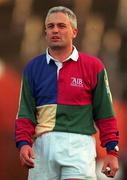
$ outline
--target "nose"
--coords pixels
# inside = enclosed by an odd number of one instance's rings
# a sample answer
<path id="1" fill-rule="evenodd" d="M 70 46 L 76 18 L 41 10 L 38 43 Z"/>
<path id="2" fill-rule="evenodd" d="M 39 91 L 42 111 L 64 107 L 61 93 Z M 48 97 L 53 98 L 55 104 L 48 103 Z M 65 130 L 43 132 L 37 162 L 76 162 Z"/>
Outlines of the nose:
<path id="1" fill-rule="evenodd" d="M 58 27 L 55 25 L 53 28 L 53 32 L 56 33 L 59 31 Z"/>

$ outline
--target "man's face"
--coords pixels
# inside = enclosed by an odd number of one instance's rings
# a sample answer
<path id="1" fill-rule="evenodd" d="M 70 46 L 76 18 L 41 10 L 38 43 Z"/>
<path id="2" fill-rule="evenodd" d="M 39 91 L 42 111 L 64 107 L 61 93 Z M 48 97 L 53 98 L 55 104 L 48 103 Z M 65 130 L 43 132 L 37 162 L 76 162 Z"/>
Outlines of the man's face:
<path id="1" fill-rule="evenodd" d="M 77 33 L 77 29 L 72 27 L 71 23 L 68 16 L 60 12 L 56 12 L 58 13 L 53 13 L 47 17 L 45 25 L 46 27 L 46 39 L 49 47 L 53 49 L 59 48 L 63 48 L 70 47 L 72 46 L 72 42 L 75 37 L 76 37 Z"/>

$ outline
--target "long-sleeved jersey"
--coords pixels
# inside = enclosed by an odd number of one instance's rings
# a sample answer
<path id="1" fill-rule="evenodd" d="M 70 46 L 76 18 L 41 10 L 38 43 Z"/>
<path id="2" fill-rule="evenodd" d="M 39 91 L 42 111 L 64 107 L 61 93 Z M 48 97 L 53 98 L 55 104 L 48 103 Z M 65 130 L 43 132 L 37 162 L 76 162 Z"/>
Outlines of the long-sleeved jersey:
<path id="1" fill-rule="evenodd" d="M 95 134 L 96 130 L 95 125 L 97 126 L 100 132 L 100 136 L 101 144 L 103 147 L 109 142 L 114 141 L 118 141 L 119 138 L 118 133 L 116 120 L 113 109 L 112 104 L 111 95 L 108 83 L 106 72 L 104 66 L 100 60 L 96 58 L 83 53 L 79 53 L 79 57 L 77 61 L 70 60 L 63 62 L 63 65 L 59 72 L 59 76 L 57 76 L 57 66 L 52 59 L 48 64 L 46 58 L 46 54 L 41 55 L 35 58 L 27 64 L 23 73 L 21 92 L 20 100 L 19 109 L 16 121 L 16 139 L 17 147 L 26 142 L 32 146 L 33 138 L 47 132 L 54 131 L 74 133 L 84 134 L 89 135 Z"/>

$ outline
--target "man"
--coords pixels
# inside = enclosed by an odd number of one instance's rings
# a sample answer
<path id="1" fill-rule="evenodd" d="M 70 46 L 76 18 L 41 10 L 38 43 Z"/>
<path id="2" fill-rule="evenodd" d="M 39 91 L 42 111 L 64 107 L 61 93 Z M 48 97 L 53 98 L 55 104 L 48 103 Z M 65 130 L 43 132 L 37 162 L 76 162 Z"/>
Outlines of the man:
<path id="1" fill-rule="evenodd" d="M 77 35 L 77 22 L 75 14 L 69 9 L 62 6 L 51 8 L 48 13 L 45 22 L 45 26 L 46 38 L 48 46 L 46 53 L 34 58 L 33 60 L 29 62 L 24 71 L 23 76 L 22 87 L 19 110 L 16 122 L 16 144 L 20 151 L 20 157 L 22 164 L 29 168 L 29 180 L 77 180 L 96 180 L 95 165 L 96 152 L 95 147 L 95 141 L 93 135 L 97 132 L 94 126 L 94 122 L 100 131 L 101 145 L 107 149 L 107 155 L 105 158 L 102 170 L 108 177 L 114 177 L 118 168 L 118 158 L 117 146 L 119 138 L 118 132 L 111 101 L 111 96 L 109 88 L 105 69 L 101 61 L 94 57 L 78 52 L 76 48 L 73 45 L 73 40 Z"/>

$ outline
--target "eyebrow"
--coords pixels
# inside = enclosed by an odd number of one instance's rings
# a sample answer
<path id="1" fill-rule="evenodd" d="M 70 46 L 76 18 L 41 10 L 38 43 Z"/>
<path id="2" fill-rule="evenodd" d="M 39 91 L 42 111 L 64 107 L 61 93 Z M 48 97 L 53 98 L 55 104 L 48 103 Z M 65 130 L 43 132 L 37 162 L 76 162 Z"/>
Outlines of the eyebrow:
<path id="1" fill-rule="evenodd" d="M 62 25 L 63 26 L 67 26 L 67 24 L 63 22 L 58 22 L 60 23 L 50 23 L 46 24 L 47 28 L 48 26 L 52 26 L 56 25 L 61 26 Z"/>
<path id="2" fill-rule="evenodd" d="M 55 25 L 60 24 L 66 25 L 66 23 L 62 22 L 55 23 L 51 22 L 51 23 L 46 24 L 48 25 L 50 25 L 54 24 L 52 25 L 57 24 Z"/>

